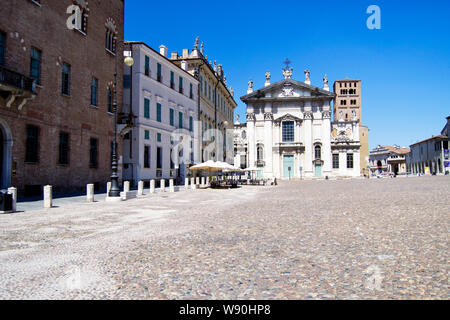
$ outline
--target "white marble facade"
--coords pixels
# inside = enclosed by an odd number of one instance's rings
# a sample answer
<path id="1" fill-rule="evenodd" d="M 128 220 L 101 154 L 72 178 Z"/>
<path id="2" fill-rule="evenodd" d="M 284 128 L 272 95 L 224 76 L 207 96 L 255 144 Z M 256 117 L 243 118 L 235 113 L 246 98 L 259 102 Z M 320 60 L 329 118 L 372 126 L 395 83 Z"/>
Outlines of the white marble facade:
<path id="1" fill-rule="evenodd" d="M 348 122 L 341 121 L 335 124 L 331 123 L 332 108 L 331 104 L 335 97 L 333 93 L 329 92 L 328 81 L 325 76 L 323 89 L 310 85 L 309 70 L 305 71 L 306 78 L 304 83 L 292 79 L 293 69 L 284 69 L 283 80 L 270 85 L 270 73 L 267 73 L 265 87 L 259 90 L 253 90 L 253 81 L 249 82 L 248 94 L 240 99 L 247 104 L 247 126 L 246 130 L 248 142 L 248 165 L 262 168 L 263 173 L 265 178 L 320 178 L 338 176 L 360 176 L 360 169 L 359 156 L 360 148 L 358 123 L 355 118 Z M 339 155 L 339 160 L 333 154 Z M 342 132 L 346 132 L 344 138 Z"/>

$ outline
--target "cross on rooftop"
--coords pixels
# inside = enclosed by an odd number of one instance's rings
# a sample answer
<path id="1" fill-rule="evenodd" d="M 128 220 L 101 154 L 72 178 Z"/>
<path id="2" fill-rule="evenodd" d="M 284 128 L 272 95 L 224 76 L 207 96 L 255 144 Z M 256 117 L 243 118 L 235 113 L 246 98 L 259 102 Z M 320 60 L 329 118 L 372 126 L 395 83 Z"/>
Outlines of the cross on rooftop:
<path id="1" fill-rule="evenodd" d="M 286 69 L 288 70 L 291 63 L 291 62 L 287 57 L 286 60 L 282 63 L 286 65 Z"/>

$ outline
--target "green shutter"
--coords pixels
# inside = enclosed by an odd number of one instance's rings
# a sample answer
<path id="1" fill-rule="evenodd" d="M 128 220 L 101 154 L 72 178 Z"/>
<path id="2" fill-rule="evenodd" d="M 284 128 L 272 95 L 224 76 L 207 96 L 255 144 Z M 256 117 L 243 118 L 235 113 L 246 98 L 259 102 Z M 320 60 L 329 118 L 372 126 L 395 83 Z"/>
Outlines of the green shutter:
<path id="1" fill-rule="evenodd" d="M 145 140 L 149 140 L 150 138 L 150 134 L 149 130 L 145 130 Z"/>
<path id="2" fill-rule="evenodd" d="M 157 133 L 157 142 L 161 142 L 162 141 L 162 137 L 161 133 Z"/>
<path id="3" fill-rule="evenodd" d="M 157 120 L 158 122 L 162 122 L 161 113 L 161 104 L 157 103 Z"/>
<path id="4" fill-rule="evenodd" d="M 145 56 L 145 75 L 149 76 L 150 66 L 150 60 L 148 56 Z"/>
<path id="5" fill-rule="evenodd" d="M 179 112 L 179 128 L 183 128 L 183 113 L 181 112 Z"/>
<path id="6" fill-rule="evenodd" d="M 191 116 L 189 120 L 189 129 L 192 133 L 193 129 L 193 117 Z"/>
<path id="7" fill-rule="evenodd" d="M 172 109 L 170 109 L 170 125 L 173 126 L 174 126 L 174 110 Z"/>
<path id="8" fill-rule="evenodd" d="M 144 117 L 148 119 L 150 119 L 150 100 L 146 99 L 144 99 Z"/>

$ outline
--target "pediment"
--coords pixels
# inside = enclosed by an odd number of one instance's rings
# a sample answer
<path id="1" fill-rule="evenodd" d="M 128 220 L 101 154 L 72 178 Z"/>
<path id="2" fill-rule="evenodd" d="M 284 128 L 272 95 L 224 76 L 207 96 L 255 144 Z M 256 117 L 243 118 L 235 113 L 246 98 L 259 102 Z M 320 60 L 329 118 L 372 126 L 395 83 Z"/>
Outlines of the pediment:
<path id="1" fill-rule="evenodd" d="M 309 85 L 305 83 L 290 79 L 285 79 L 253 92 L 240 98 L 244 102 L 251 100 L 265 98 L 279 98 L 281 99 L 286 98 L 319 97 L 330 98 L 334 98 L 335 94 L 331 92 Z"/>
<path id="2" fill-rule="evenodd" d="M 300 122 L 303 120 L 290 114 L 285 114 L 287 115 L 282 116 L 275 120 L 273 121 L 275 122 L 292 121 Z"/>

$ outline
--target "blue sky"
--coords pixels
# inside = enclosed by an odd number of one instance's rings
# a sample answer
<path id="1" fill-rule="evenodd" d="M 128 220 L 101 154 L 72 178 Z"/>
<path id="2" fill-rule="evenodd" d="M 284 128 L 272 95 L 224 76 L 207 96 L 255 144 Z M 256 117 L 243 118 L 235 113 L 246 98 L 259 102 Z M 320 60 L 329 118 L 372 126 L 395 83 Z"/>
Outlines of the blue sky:
<path id="1" fill-rule="evenodd" d="M 363 123 L 370 127 L 370 146 L 398 144 L 404 146 L 440 133 L 450 113 L 450 0 L 412 1 L 396 0 L 382 1 L 376 0 L 268 1 L 177 1 L 158 1 L 126 0 L 125 40 L 143 41 L 156 49 L 163 43 L 172 51 L 181 52 L 183 48 L 192 49 L 197 35 L 205 44 L 205 55 L 223 65 L 228 84 L 234 88 L 237 107 L 236 111 L 245 120 L 245 105 L 238 99 L 246 93 L 248 80 L 253 78 L 255 89 L 264 86 L 266 70 L 272 72 L 272 83 L 282 79 L 282 62 L 288 57 L 292 62 L 294 80 L 305 81 L 303 72 L 307 67 L 311 72 L 312 85 L 321 87 L 323 76 L 327 73 L 331 87 L 335 80 L 346 78 L 362 79 Z M 381 30 L 369 30 L 366 25 L 368 15 L 365 10 L 373 3 L 381 8 Z"/>

